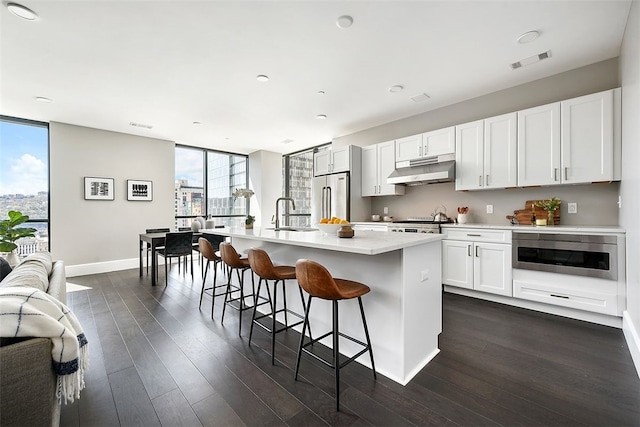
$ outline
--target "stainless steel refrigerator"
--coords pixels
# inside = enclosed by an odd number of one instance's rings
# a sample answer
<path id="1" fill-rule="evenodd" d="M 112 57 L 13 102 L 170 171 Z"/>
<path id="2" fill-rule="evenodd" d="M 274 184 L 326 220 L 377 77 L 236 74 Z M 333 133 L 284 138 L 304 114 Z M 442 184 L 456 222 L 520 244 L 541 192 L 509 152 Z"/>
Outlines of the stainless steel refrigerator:
<path id="1" fill-rule="evenodd" d="M 317 224 L 321 218 L 326 218 L 337 217 L 342 219 L 351 220 L 350 215 L 350 176 L 348 172 L 315 177 L 313 180 L 312 193 L 312 199 L 311 224 Z"/>

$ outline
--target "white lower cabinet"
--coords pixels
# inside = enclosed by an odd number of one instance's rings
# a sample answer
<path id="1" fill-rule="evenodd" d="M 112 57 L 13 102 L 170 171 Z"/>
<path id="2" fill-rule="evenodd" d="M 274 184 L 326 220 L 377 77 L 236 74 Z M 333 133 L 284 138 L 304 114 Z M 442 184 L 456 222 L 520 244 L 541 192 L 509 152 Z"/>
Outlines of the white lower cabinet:
<path id="1" fill-rule="evenodd" d="M 485 231 L 468 229 L 461 233 L 452 233 L 457 237 L 465 240 L 452 240 L 446 239 L 442 241 L 442 250 L 443 266 L 442 275 L 444 284 L 454 286 L 506 296 L 512 296 L 512 274 L 510 231 Z M 508 241 L 508 243 L 495 243 L 491 241 Z"/>

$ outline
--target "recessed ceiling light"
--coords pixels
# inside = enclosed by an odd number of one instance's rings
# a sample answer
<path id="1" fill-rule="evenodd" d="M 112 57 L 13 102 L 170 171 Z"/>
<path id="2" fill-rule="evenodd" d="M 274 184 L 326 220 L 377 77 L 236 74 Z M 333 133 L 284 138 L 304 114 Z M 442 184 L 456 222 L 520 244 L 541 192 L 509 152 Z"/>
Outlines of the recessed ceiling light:
<path id="1" fill-rule="evenodd" d="M 286 138 L 288 139 L 286 139 L 280 142 L 283 144 L 289 144 L 295 141 L 292 139 Z"/>
<path id="2" fill-rule="evenodd" d="M 261 82 L 265 82 L 269 81 L 269 77 L 265 75 L 258 75 L 256 78 L 257 80 Z"/>
<path id="3" fill-rule="evenodd" d="M 342 15 L 337 19 L 336 24 L 339 28 L 344 29 L 349 28 L 353 23 L 353 19 L 351 16 L 347 15 Z"/>
<path id="4" fill-rule="evenodd" d="M 403 86 L 399 85 L 394 85 L 389 88 L 389 92 L 393 93 L 397 93 L 402 91 L 404 88 Z"/>
<path id="5" fill-rule="evenodd" d="M 327 118 L 327 115 L 323 114 L 319 114 L 316 116 L 316 120 L 317 119 L 323 120 Z"/>
<path id="6" fill-rule="evenodd" d="M 322 90 L 318 90 L 320 91 L 317 91 L 317 94 L 324 95 L 325 93 L 326 92 Z"/>
<path id="7" fill-rule="evenodd" d="M 196 125 L 201 125 L 201 122 L 197 121 L 195 121 L 191 124 Z"/>
<path id="8" fill-rule="evenodd" d="M 52 101 L 52 99 L 45 97 L 37 96 L 39 97 L 35 97 L 36 100 L 40 102 L 47 103 L 51 103 Z"/>
<path id="9" fill-rule="evenodd" d="M 38 17 L 36 13 L 26 7 L 16 3 L 7 3 L 7 7 L 10 12 L 19 17 L 26 20 L 33 21 L 37 19 Z"/>
<path id="10" fill-rule="evenodd" d="M 520 35 L 517 39 L 518 44 L 523 44 L 531 42 L 538 38 L 540 32 L 536 31 L 530 31 Z"/>

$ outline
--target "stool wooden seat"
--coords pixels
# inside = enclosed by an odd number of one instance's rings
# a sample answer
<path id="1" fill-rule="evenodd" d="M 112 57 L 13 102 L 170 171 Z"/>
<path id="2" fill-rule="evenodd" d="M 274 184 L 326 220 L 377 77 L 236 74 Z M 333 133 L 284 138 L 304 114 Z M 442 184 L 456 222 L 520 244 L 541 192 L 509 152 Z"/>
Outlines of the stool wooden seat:
<path id="1" fill-rule="evenodd" d="M 251 345 L 252 334 L 254 325 L 259 326 L 271 334 L 271 352 L 272 364 L 275 364 L 275 338 L 276 334 L 303 323 L 303 315 L 294 312 L 287 308 L 286 294 L 285 289 L 285 280 L 296 279 L 296 268 L 292 266 L 275 266 L 272 262 L 268 254 L 263 250 L 258 248 L 251 248 L 248 253 L 248 257 L 250 265 L 253 271 L 259 278 L 258 286 L 256 296 L 260 295 L 261 286 L 263 281 L 266 283 L 267 293 L 269 297 L 266 301 L 256 303 L 254 307 L 249 338 L 249 345 Z M 278 282 L 280 282 L 283 296 L 283 308 L 279 309 L 277 307 Z M 284 326 L 278 329 L 276 323 L 276 318 L 278 313 L 284 313 Z M 266 304 L 270 304 L 270 312 L 265 314 L 257 314 L 257 308 Z M 292 324 L 288 324 L 288 315 L 289 313 L 301 319 L 297 322 Z M 258 320 L 271 316 L 271 327 L 267 326 Z M 273 292 L 273 299 L 271 299 L 271 293 L 269 289 L 269 280 L 274 281 Z M 304 311 L 305 303 L 301 288 L 297 286 L 299 291 Z"/>
<path id="2" fill-rule="evenodd" d="M 244 293 L 244 274 L 247 270 L 251 271 L 248 258 L 241 258 L 233 246 L 228 242 L 222 242 L 219 247 L 222 260 L 227 267 L 227 274 L 228 278 L 226 286 L 225 297 L 221 322 L 223 325 L 226 308 L 228 306 L 239 311 L 239 326 L 238 333 L 241 334 L 242 320 L 242 312 L 252 307 L 246 305 L 246 298 L 251 297 L 253 300 L 253 306 L 255 306 L 255 284 L 253 274 L 251 274 L 252 284 L 252 293 L 248 295 Z M 238 280 L 238 286 L 231 284 L 232 274 L 235 269 Z M 234 292 L 240 295 L 233 297 Z"/>
<path id="3" fill-rule="evenodd" d="M 199 251 L 206 263 L 203 272 L 202 288 L 200 298 L 199 308 L 201 308 L 204 293 L 211 290 L 212 300 L 211 317 L 213 318 L 214 305 L 216 297 L 221 296 L 227 292 L 222 292 L 216 293 L 216 290 L 227 287 L 227 283 L 223 284 L 217 285 L 217 270 L 218 264 L 224 263 L 219 253 L 216 253 L 210 241 L 205 238 L 201 237 L 198 239 Z M 214 274 L 212 287 L 205 287 L 207 274 L 212 261 L 213 263 Z"/>
<path id="4" fill-rule="evenodd" d="M 324 266 L 312 260 L 301 259 L 296 262 L 296 276 L 299 284 L 309 295 L 305 310 L 305 316 L 298 351 L 294 378 L 297 380 L 301 357 L 303 351 L 328 366 L 334 369 L 335 375 L 335 388 L 336 408 L 339 412 L 339 373 L 340 369 L 366 352 L 369 352 L 374 379 L 377 378 L 371 344 L 361 297 L 370 292 L 370 288 L 364 284 L 349 280 L 334 278 Z M 366 339 L 366 343 L 339 332 L 338 324 L 338 300 L 349 300 L 357 297 Z M 332 301 L 332 330 L 314 339 L 310 337 L 308 342 L 304 343 L 306 329 L 309 324 L 309 314 L 311 307 L 311 302 L 314 297 Z M 333 339 L 333 361 L 328 361 L 306 348 L 330 335 Z M 339 360 L 339 336 L 361 345 L 363 349 L 342 363 Z"/>

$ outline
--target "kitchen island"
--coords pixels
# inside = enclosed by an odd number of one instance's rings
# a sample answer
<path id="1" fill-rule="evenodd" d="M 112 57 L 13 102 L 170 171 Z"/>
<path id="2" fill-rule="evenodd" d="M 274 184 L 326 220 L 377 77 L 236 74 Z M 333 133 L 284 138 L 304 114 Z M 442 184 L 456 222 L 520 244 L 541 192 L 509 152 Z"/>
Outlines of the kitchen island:
<path id="1" fill-rule="evenodd" d="M 335 235 L 324 235 L 319 231 L 276 231 L 259 227 L 252 230 L 223 228 L 201 231 L 207 233 L 228 236 L 238 252 L 245 252 L 252 247 L 259 247 L 267 251 L 275 264 L 294 265 L 299 258 L 313 259 L 325 266 L 333 276 L 362 282 L 372 289 L 363 299 L 377 371 L 398 383 L 407 384 L 438 352 L 438 337 L 442 328 L 441 235 L 433 234 L 384 233 L 372 231 L 356 231 L 354 238 L 339 238 Z M 340 331 L 364 341 L 364 333 L 357 303 L 340 304 Z M 319 335 L 331 329 L 331 302 L 316 299 L 310 320 L 313 333 Z M 299 313 L 303 313 L 297 289 L 293 286 L 287 286 L 288 307 Z M 360 348 L 347 340 L 340 340 L 340 352 L 350 357 Z M 364 354 L 357 361 L 369 367 L 369 358 Z M 322 342 L 331 348 L 330 338 Z"/>

